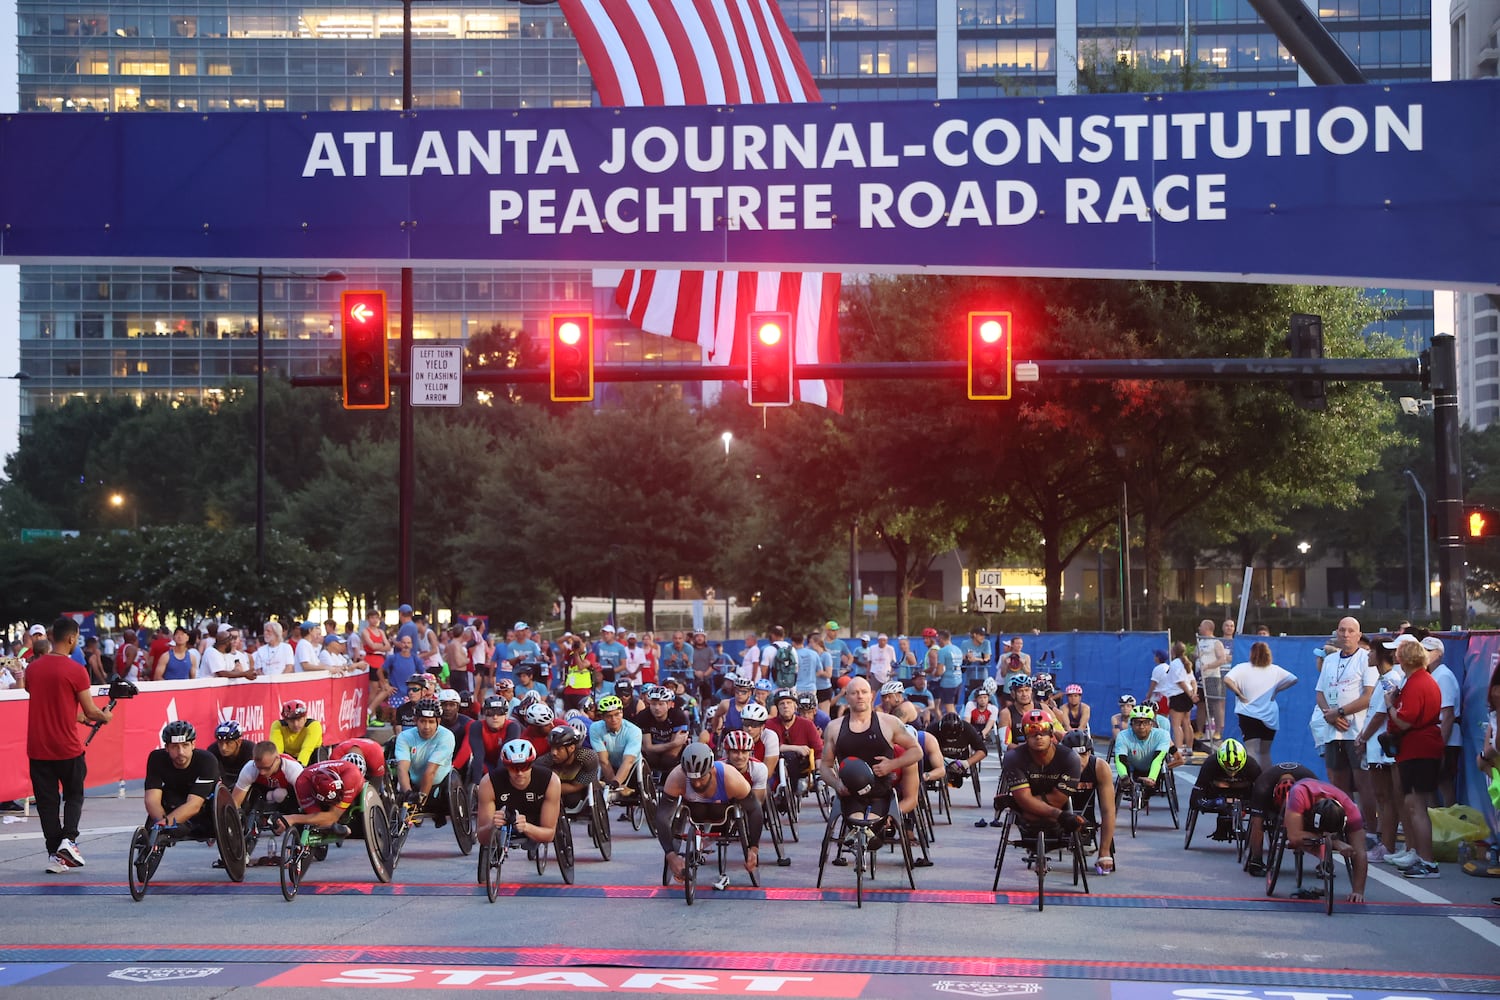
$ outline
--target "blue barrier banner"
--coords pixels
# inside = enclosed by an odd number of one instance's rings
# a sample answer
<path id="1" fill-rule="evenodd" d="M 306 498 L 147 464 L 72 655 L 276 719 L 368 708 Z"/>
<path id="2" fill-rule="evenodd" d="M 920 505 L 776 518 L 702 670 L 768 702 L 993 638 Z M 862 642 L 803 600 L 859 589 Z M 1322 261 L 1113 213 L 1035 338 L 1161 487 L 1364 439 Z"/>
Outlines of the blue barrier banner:
<path id="1" fill-rule="evenodd" d="M 1500 633 L 1474 633 L 1469 636 L 1465 655 L 1458 660 L 1446 659 L 1451 668 L 1457 662 L 1466 668 L 1461 677 L 1462 707 L 1458 724 L 1462 727 L 1463 753 L 1460 763 L 1460 774 L 1465 778 L 1461 796 L 1466 803 L 1483 811 L 1493 838 L 1500 838 L 1500 812 L 1493 806 L 1486 789 L 1486 776 L 1477 768 L 1476 757 L 1482 745 L 1482 728 L 1489 716 L 1489 689 L 1500 666 Z M 1444 642 L 1451 649 L 1451 639 Z"/>
<path id="2" fill-rule="evenodd" d="M 1479 164 L 1500 162 L 1500 80 L 1439 83 L 1014 99 L 679 107 L 336 113 L 12 115 L 0 120 L 0 259 L 10 264 L 86 258 L 94 262 L 464 262 L 492 266 L 556 262 L 622 266 L 966 272 L 1205 278 L 1500 288 L 1500 190 Z"/>

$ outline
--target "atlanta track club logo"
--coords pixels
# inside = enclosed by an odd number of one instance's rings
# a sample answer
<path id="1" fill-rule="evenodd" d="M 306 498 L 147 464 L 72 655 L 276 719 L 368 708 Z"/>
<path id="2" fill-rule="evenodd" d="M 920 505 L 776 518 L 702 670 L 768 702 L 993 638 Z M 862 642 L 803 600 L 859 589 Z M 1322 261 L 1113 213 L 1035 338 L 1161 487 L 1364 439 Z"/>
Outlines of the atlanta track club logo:
<path id="1" fill-rule="evenodd" d="M 134 983 L 147 984 L 208 978 L 223 971 L 223 967 L 210 967 L 204 966 L 188 967 L 155 966 L 153 967 L 128 967 L 114 970 L 108 973 L 109 978 Z"/>
<path id="2" fill-rule="evenodd" d="M 986 998 L 1020 996 L 1042 993 L 1041 983 L 1033 982 L 956 981 L 950 980 L 937 980 L 932 983 L 932 989 L 937 992 L 952 993 L 967 996 Z"/>

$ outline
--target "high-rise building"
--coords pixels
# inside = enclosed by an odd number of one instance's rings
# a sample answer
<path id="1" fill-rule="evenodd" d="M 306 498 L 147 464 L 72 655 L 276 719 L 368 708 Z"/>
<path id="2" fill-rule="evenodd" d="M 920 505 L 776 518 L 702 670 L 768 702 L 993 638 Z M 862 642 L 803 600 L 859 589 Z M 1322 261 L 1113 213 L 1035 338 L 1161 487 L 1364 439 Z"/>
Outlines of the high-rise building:
<path id="1" fill-rule="evenodd" d="M 1500 419 L 1500 294 L 1461 293 L 1455 295 L 1454 312 L 1454 331 L 1458 347 L 1460 413 L 1464 422 L 1476 429 L 1482 429 Z M 1500 0 L 1452 0 L 1450 8 L 1450 37 L 1451 71 L 1453 80 L 1500 76 Z"/>
<path id="2" fill-rule="evenodd" d="M 17 0 L 19 56 L 17 106 L 23 112 L 73 113 L 287 111 L 397 109 L 401 93 L 401 4 L 332 0 L 310 7 L 293 0 L 142 2 L 138 0 Z M 1298 69 L 1244 0 L 783 0 L 782 9 L 827 100 L 930 99 L 1071 93 L 1077 89 L 1080 60 L 1142 60 L 1162 73 L 1181 72 L 1186 52 L 1208 87 L 1259 87 L 1296 85 Z M 229 376 L 254 374 L 257 279 L 173 273 L 169 268 L 77 265 L 20 268 L 19 325 L 23 423 L 36 409 L 94 395 L 213 399 Z M 414 100 L 417 108 L 565 107 L 587 105 L 595 98 L 579 49 L 557 7 L 477 0 L 417 4 L 414 8 Z M 415 336 L 458 343 L 496 327 L 537 332 L 549 311 L 599 302 L 588 271 L 416 268 Z M 397 269 L 353 270 L 343 286 L 296 279 L 273 267 L 265 277 L 265 327 L 270 365 L 294 373 L 338 370 L 333 322 L 339 287 L 398 289 Z M 1429 77 L 1428 0 L 1324 0 L 1318 13 L 1376 83 Z M 696 346 L 605 326 L 600 361 L 697 359 Z M 1397 319 L 1414 342 L 1431 334 L 1431 293 L 1415 293 Z M 1483 28 L 1494 67 L 1494 17 Z"/>

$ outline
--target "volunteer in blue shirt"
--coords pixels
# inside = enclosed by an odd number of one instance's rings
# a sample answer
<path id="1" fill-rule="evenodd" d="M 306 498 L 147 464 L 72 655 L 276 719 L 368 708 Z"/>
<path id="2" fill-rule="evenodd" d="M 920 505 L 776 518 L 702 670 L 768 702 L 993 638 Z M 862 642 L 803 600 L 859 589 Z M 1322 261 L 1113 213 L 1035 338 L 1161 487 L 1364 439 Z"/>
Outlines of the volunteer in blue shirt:
<path id="1" fill-rule="evenodd" d="M 941 713 L 956 712 L 961 705 L 964 687 L 963 656 L 961 651 L 952 641 L 951 633 L 945 630 L 939 630 L 937 634 L 938 659 L 943 668 L 938 687 L 938 693 L 941 706 Z"/>
<path id="2" fill-rule="evenodd" d="M 602 675 L 604 686 L 611 689 L 626 656 L 626 647 L 616 640 L 616 630 L 613 625 L 605 624 L 602 629 L 602 637 L 596 648 L 595 653 Z"/>
<path id="3" fill-rule="evenodd" d="M 965 679 L 965 701 L 970 700 L 976 690 L 982 687 L 984 681 L 992 676 L 993 648 L 983 626 L 976 626 L 971 630 L 970 637 L 961 644 L 960 648 L 963 655 L 963 667 Z"/>

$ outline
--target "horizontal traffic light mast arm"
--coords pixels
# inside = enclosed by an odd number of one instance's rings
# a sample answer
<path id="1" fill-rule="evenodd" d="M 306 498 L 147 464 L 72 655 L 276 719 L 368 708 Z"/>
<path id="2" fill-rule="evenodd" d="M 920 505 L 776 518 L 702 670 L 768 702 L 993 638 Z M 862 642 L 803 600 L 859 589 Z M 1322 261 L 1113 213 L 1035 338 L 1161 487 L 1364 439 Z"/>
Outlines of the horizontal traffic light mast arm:
<path id="1" fill-rule="evenodd" d="M 1264 358 L 1260 359 L 1095 359 L 1034 361 L 1042 379 L 1095 380 L 1272 381 L 1287 381 L 1311 378 L 1351 382 L 1426 382 L 1429 374 L 1421 358 L 1329 359 Z M 872 380 L 926 378 L 962 381 L 967 377 L 967 365 L 963 360 L 808 364 L 795 365 L 796 379 Z M 669 382 L 744 381 L 748 376 L 747 365 L 666 364 L 662 365 L 601 365 L 594 367 L 595 382 Z M 467 385 L 548 384 L 550 368 L 543 368 L 466 370 L 462 376 Z M 296 387 L 340 386 L 340 376 L 293 376 L 291 382 Z M 391 371 L 391 384 L 405 385 L 407 374 Z"/>

